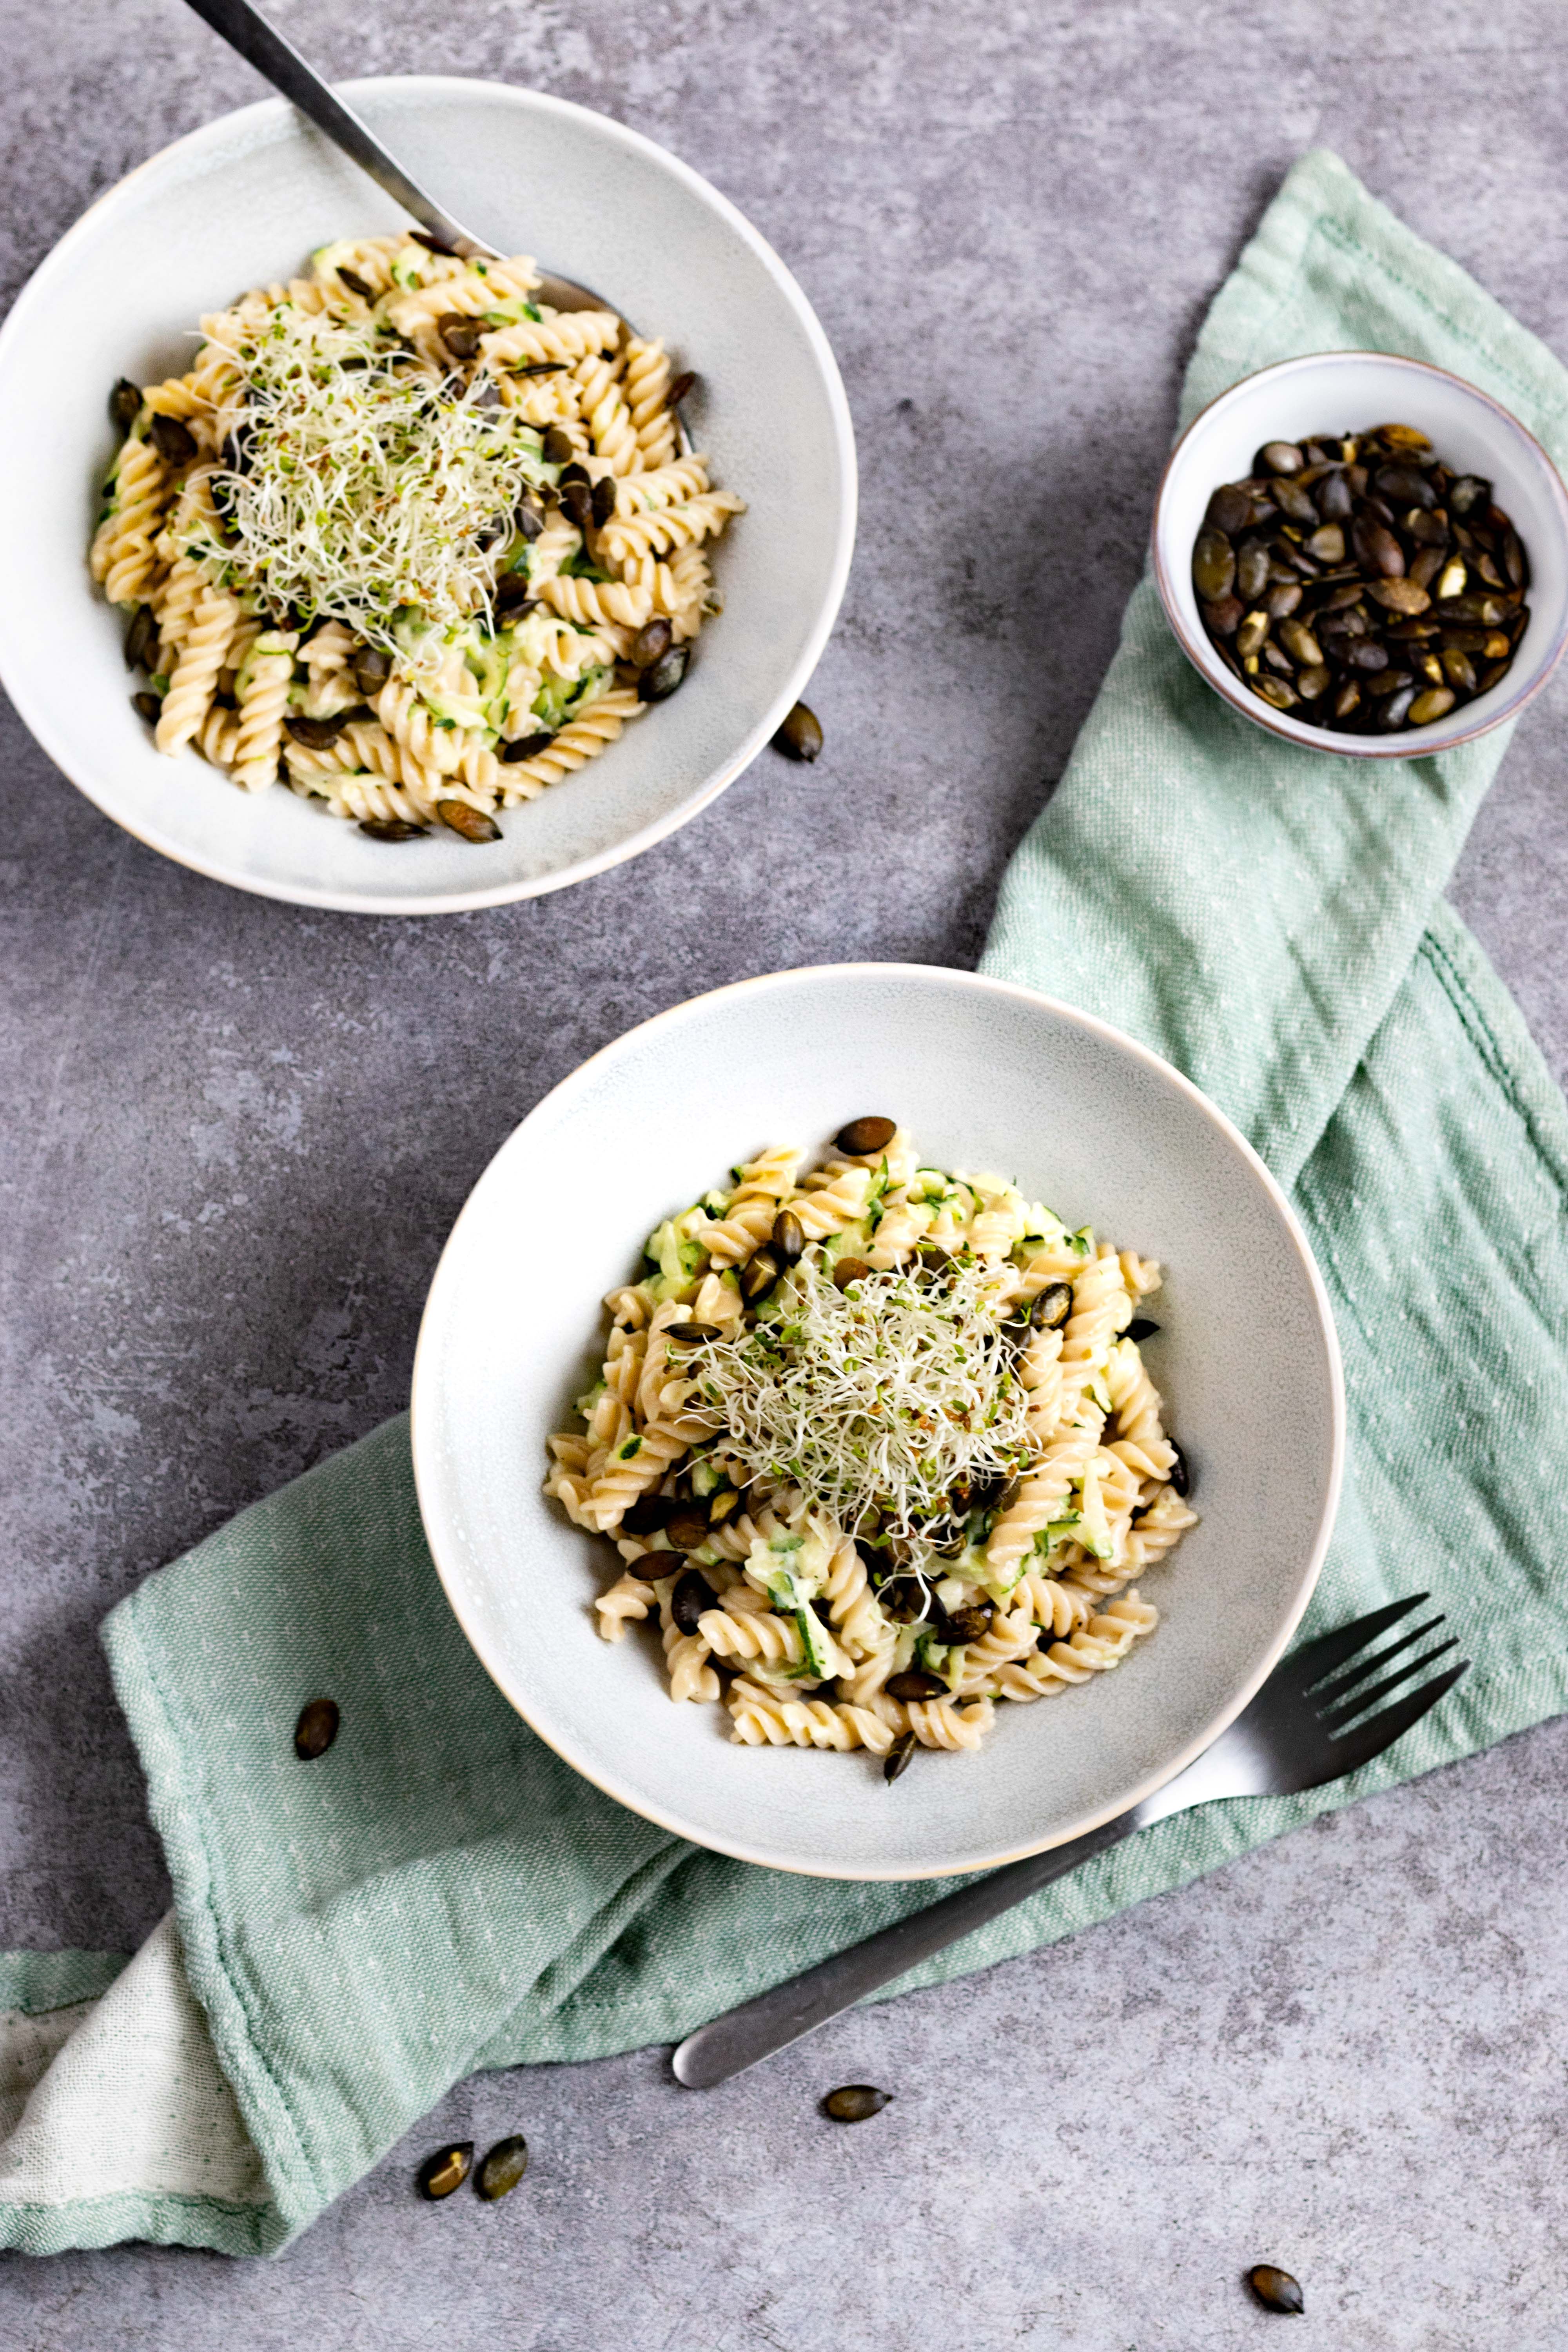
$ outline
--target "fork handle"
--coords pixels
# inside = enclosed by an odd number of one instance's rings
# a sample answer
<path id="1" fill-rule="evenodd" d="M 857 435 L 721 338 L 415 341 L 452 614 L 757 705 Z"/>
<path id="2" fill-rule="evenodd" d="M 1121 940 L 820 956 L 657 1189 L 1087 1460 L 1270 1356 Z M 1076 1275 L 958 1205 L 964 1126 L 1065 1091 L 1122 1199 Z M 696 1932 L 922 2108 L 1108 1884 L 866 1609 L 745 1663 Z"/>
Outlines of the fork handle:
<path id="1" fill-rule="evenodd" d="M 672 2060 L 676 2078 L 689 2088 L 710 2088 L 815 2030 L 856 2001 L 1004 1913 L 1129 1835 L 1142 1822 L 1136 1808 L 1063 1845 L 1025 1858 L 968 1883 L 944 1897 L 790 1979 L 701 2027 L 678 2046 Z"/>
<path id="2" fill-rule="evenodd" d="M 441 243 L 465 257 L 489 254 L 415 182 L 378 142 L 363 121 L 337 97 L 303 58 L 249 0 L 188 0 L 188 5 L 339 148 Z"/>

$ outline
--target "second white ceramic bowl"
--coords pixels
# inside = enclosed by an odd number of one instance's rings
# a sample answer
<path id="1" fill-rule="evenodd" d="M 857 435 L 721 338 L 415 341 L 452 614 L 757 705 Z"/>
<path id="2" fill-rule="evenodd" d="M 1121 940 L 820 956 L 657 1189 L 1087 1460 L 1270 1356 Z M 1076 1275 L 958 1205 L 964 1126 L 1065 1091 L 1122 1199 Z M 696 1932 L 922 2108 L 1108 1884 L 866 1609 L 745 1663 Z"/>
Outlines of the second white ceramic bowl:
<path id="1" fill-rule="evenodd" d="M 14 703 L 54 761 L 110 816 L 160 852 L 221 881 L 293 903 L 377 913 L 435 913 L 488 906 L 560 887 L 636 855 L 694 815 L 755 758 L 806 684 L 837 614 L 853 547 L 857 479 L 848 406 L 826 339 L 797 284 L 756 231 L 700 176 L 636 131 L 566 101 L 495 84 L 426 77 L 350 84 L 348 95 L 396 155 L 478 232 L 593 289 L 700 376 L 685 416 L 721 482 L 749 501 L 715 558 L 727 610 L 705 630 L 687 684 L 584 771 L 505 818 L 501 843 L 473 846 L 450 835 L 390 846 L 279 788 L 247 795 L 192 753 L 163 759 L 132 708 L 121 649 L 125 621 L 93 591 L 85 562 L 102 477 L 115 444 L 105 404 L 119 376 L 144 383 L 190 365 L 197 320 L 251 286 L 290 277 L 327 238 L 405 227 L 405 216 L 279 98 L 222 118 L 153 157 L 97 202 L 36 272 L 0 333 L 0 499 L 15 554 L 0 572 L 0 668 Z"/>
<path id="2" fill-rule="evenodd" d="M 1240 1135 L 1185 1079 L 1142 1047 L 1087 1016 L 1020 988 L 952 970 L 876 964 L 811 969 L 745 982 L 695 1000 L 643 1024 L 588 1062 L 534 1109 L 491 1163 L 462 1212 L 434 1277 L 413 1377 L 413 1448 L 421 1509 L 447 1596 L 480 1661 L 535 1731 L 610 1796 L 697 1843 L 757 1864 L 827 1876 L 898 1879 L 972 1871 L 1057 1843 L 1122 1811 L 1192 1759 L 1243 1706 L 1279 1657 L 1310 1596 L 1331 1531 L 1340 1475 L 1343 1413 L 1338 1352 L 1323 1286 L 1285 1198 Z M 542 1492 L 547 1438 L 595 1373 L 605 1345 L 601 1294 L 634 1276 L 647 1231 L 766 1143 L 823 1147 L 848 1117 L 899 1118 L 932 1164 L 1008 1174 L 1066 1218 L 1165 1264 L 1147 1360 L 1194 1468 L 1200 1524 L 1141 1588 L 1163 1613 L 1156 1633 L 1115 1673 L 1036 1706 L 1005 1705 L 980 1753 L 921 1755 L 891 1790 L 866 1756 L 731 1746 L 721 1706 L 670 1704 L 657 1641 L 642 1626 L 611 1647 L 595 1633 L 591 1602 L 620 1569 L 611 1543 L 576 1529 Z"/>
<path id="3" fill-rule="evenodd" d="M 1157 588 L 1175 635 L 1194 667 L 1235 709 L 1272 734 L 1311 750 L 1358 758 L 1407 759 L 1438 752 L 1486 732 L 1516 715 L 1544 685 L 1568 646 L 1568 492 L 1549 456 L 1519 420 L 1489 395 L 1457 376 L 1420 361 L 1373 352 L 1332 352 L 1299 356 L 1252 374 L 1229 388 L 1202 411 L 1177 443 L 1165 469 L 1153 510 L 1152 548 Z M 1408 424 L 1426 434 L 1445 463 L 1492 480 L 1497 502 L 1510 514 L 1527 549 L 1531 567 L 1531 618 L 1510 672 L 1495 688 L 1434 724 L 1384 737 L 1334 733 L 1277 712 L 1242 685 L 1220 658 L 1203 625 L 1191 570 L 1194 547 L 1214 489 L 1251 474 L 1256 451 L 1269 439 L 1296 440 L 1316 433 L 1352 433 L 1390 421 Z"/>

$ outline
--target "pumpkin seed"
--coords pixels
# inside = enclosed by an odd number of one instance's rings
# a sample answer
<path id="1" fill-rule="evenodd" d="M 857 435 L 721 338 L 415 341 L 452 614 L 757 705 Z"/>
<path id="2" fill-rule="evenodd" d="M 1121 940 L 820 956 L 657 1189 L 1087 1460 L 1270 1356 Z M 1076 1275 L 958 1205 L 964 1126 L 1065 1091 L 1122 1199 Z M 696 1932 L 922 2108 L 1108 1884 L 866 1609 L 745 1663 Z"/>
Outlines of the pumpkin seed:
<path id="1" fill-rule="evenodd" d="M 109 405 L 110 420 L 122 432 L 127 432 L 134 424 L 142 405 L 142 390 L 123 377 L 117 381 L 110 393 Z"/>
<path id="2" fill-rule="evenodd" d="M 942 1639 L 951 1644 L 964 1644 L 984 1639 L 990 1627 L 994 1613 L 993 1606 L 988 1602 L 975 1602 L 945 1616 L 940 1630 Z"/>
<path id="3" fill-rule="evenodd" d="M 633 665 L 640 669 L 651 668 L 668 652 L 672 642 L 672 628 L 669 621 L 662 615 L 651 619 L 639 629 L 632 642 L 629 657 Z"/>
<path id="4" fill-rule="evenodd" d="M 760 1298 L 778 1279 L 782 1269 L 778 1260 L 766 1251 L 757 1251 L 741 1271 L 739 1280 L 742 1297 L 749 1303 Z"/>
<path id="5" fill-rule="evenodd" d="M 1268 614 L 1260 611 L 1254 611 L 1247 614 L 1239 625 L 1237 635 L 1237 652 L 1244 660 L 1258 654 L 1268 635 L 1269 624 Z"/>
<path id="6" fill-rule="evenodd" d="M 1337 521 L 1324 522 L 1305 542 L 1306 551 L 1319 562 L 1329 566 L 1337 566 L 1345 560 L 1345 541 L 1343 530 Z"/>
<path id="7" fill-rule="evenodd" d="M 1368 589 L 1368 595 L 1387 610 L 1406 616 L 1417 615 L 1428 610 L 1432 600 L 1426 590 L 1408 578 L 1395 577 L 1374 582 Z"/>
<path id="8" fill-rule="evenodd" d="M 1305 461 L 1300 447 L 1289 442 L 1274 441 L 1262 446 L 1256 456 L 1255 467 L 1257 472 L 1280 478 L 1291 476 L 1302 470 Z"/>
<path id="9" fill-rule="evenodd" d="M 493 843 L 502 839 L 500 829 L 490 815 L 458 799 L 447 798 L 437 802 L 436 813 L 443 824 L 467 841 L 477 844 Z"/>
<path id="10" fill-rule="evenodd" d="M 526 2138 L 519 2135 L 503 2138 L 488 2151 L 474 2173 L 475 2193 L 487 2201 L 497 2201 L 511 2192 L 523 2178 L 529 2164 L 529 2152 Z"/>
<path id="11" fill-rule="evenodd" d="M 1211 498 L 1205 516 L 1205 524 L 1212 530 L 1233 541 L 1247 527 L 1252 517 L 1253 502 L 1247 493 L 1237 485 L 1222 485 Z"/>
<path id="12" fill-rule="evenodd" d="M 420 2194 L 429 2201 L 437 2201 L 451 2196 L 468 2178 L 473 2163 L 474 2145 L 471 2141 L 447 2145 L 426 2158 L 416 2173 L 416 2184 Z"/>
<path id="13" fill-rule="evenodd" d="M 1139 1343 L 1159 1332 L 1162 1327 L 1154 1320 L 1145 1318 L 1138 1318 L 1129 1324 L 1124 1336 L 1135 1343 Z"/>
<path id="14" fill-rule="evenodd" d="M 802 701 L 793 706 L 773 739 L 773 747 L 798 762 L 808 763 L 815 761 L 823 748 L 823 730 L 814 712 Z"/>
<path id="15" fill-rule="evenodd" d="M 1294 613 L 1301 604 L 1304 590 L 1298 583 L 1293 582 L 1269 587 L 1262 608 L 1271 619 L 1283 619 Z M 1241 610 L 1238 600 L 1231 599 L 1237 604 L 1238 616 Z"/>
<path id="16" fill-rule="evenodd" d="M 1304 2298 L 1300 2285 L 1291 2274 L 1272 2264 L 1258 2264 L 1247 2273 L 1247 2283 L 1258 2300 L 1267 2308 L 1277 2313 L 1297 2315 L 1304 2313 Z"/>
<path id="17" fill-rule="evenodd" d="M 1230 593 L 1236 576 L 1236 555 L 1229 540 L 1217 530 L 1206 530 L 1200 534 L 1194 546 L 1192 567 L 1194 585 L 1200 597 L 1206 602 L 1217 602 Z"/>
<path id="18" fill-rule="evenodd" d="M 148 427 L 148 436 L 160 457 L 170 466 L 179 467 L 192 464 L 198 453 L 197 443 L 186 425 L 175 418 L 154 414 Z"/>
<path id="19" fill-rule="evenodd" d="M 881 2111 L 890 2101 L 893 2095 L 866 2084 L 842 2086 L 827 2094 L 821 2102 L 822 2111 L 828 2118 L 842 2123 L 851 2123 L 867 2119 Z"/>
<path id="20" fill-rule="evenodd" d="M 1447 715 L 1455 706 L 1457 697 L 1452 688 L 1438 684 L 1417 695 L 1409 706 L 1408 716 L 1412 727 L 1428 724 Z"/>
<path id="21" fill-rule="evenodd" d="M 341 1719 L 338 1705 L 330 1698 L 319 1698 L 307 1704 L 298 1718 L 293 1736 L 295 1752 L 301 1760 L 312 1760 L 325 1754 L 337 1737 Z"/>
<path id="22" fill-rule="evenodd" d="M 1058 1328 L 1065 1323 L 1071 1309 L 1074 1296 L 1069 1284 L 1058 1281 L 1047 1286 L 1037 1297 L 1030 1309 L 1029 1320 L 1036 1328 L 1047 1329 Z"/>
<path id="23" fill-rule="evenodd" d="M 1169 1484 L 1178 1497 L 1184 1498 L 1191 1493 L 1193 1481 L 1189 1464 L 1182 1448 L 1173 1440 L 1167 1440 L 1173 1458 L 1172 1465 L 1169 1474 Z"/>
<path id="24" fill-rule="evenodd" d="M 1262 595 L 1269 580 L 1270 558 L 1267 543 L 1256 539 L 1243 543 L 1237 555 L 1236 591 L 1246 604 L 1254 604 Z"/>
<path id="25" fill-rule="evenodd" d="M 666 397 L 668 407 L 679 408 L 693 389 L 698 380 L 695 371 L 685 371 L 677 376 L 669 385 Z"/>
<path id="26" fill-rule="evenodd" d="M 1448 488 L 1447 501 L 1451 512 L 1457 517 L 1467 518 L 1473 513 L 1484 513 L 1492 502 L 1492 484 L 1484 478 L 1468 475 L 1456 478 Z"/>
<path id="27" fill-rule="evenodd" d="M 689 647 L 684 644 L 673 646 L 653 665 L 643 671 L 638 682 L 638 697 L 645 702 L 661 701 L 675 692 L 683 682 L 689 661 Z"/>
<path id="28" fill-rule="evenodd" d="M 795 1264 L 802 1255 L 805 1244 L 805 1229 L 798 1216 L 792 1210 L 783 1209 L 775 1216 L 770 1236 L 773 1250 L 784 1265 Z"/>
<path id="29" fill-rule="evenodd" d="M 907 1767 L 919 1744 L 915 1733 L 909 1732 L 897 1738 L 882 1760 L 883 1778 L 889 1783 L 897 1780 Z"/>
<path id="30" fill-rule="evenodd" d="M 1252 680 L 1253 691 L 1272 707 L 1282 711 L 1289 710 L 1296 704 L 1298 698 L 1294 690 L 1279 677 L 1268 677 Z"/>
<path id="31" fill-rule="evenodd" d="M 131 698 L 133 709 L 149 725 L 156 726 L 162 712 L 162 698 L 151 691 L 145 690 L 137 693 Z"/>
<path id="32" fill-rule="evenodd" d="M 706 1541 L 710 1525 L 706 1511 L 695 1502 L 678 1502 L 664 1520 L 664 1528 L 672 1548 L 679 1552 L 688 1552 L 697 1549 Z"/>
<path id="33" fill-rule="evenodd" d="M 670 1595 L 670 1611 L 672 1619 L 682 1634 L 690 1636 L 698 1633 L 700 1617 L 714 1606 L 715 1596 L 711 1587 L 697 1570 L 689 1569 L 678 1579 Z"/>
<path id="34" fill-rule="evenodd" d="M 892 1118 L 868 1116 L 853 1119 L 838 1131 L 834 1139 L 835 1149 L 848 1158 L 867 1157 L 885 1150 L 897 1133 L 896 1122 Z"/>
<path id="35" fill-rule="evenodd" d="M 1392 732 L 1403 726 L 1409 714 L 1415 698 L 1415 688 L 1413 680 L 1406 679 L 1398 688 L 1380 704 L 1374 722 L 1379 731 Z"/>
<path id="36" fill-rule="evenodd" d="M 836 1286 L 841 1292 L 846 1291 L 854 1284 L 862 1281 L 871 1273 L 872 1269 L 867 1261 L 854 1256 L 842 1256 L 833 1265 L 833 1278 Z"/>
<path id="37" fill-rule="evenodd" d="M 402 819 L 360 820 L 358 829 L 371 838 L 387 842 L 398 842 L 427 836 L 428 828 Z"/>
<path id="38" fill-rule="evenodd" d="M 347 711 L 324 718 L 312 718 L 291 714 L 285 719 L 284 724 L 287 731 L 295 740 L 310 749 L 326 749 L 333 743 L 348 721 Z"/>
<path id="39" fill-rule="evenodd" d="M 948 1696 L 948 1684 L 933 1674 L 922 1670 L 910 1669 L 889 1676 L 885 1687 L 889 1696 L 903 1703 L 918 1703 Z"/>
<path id="40" fill-rule="evenodd" d="M 127 668 L 147 670 L 161 633 L 151 605 L 142 604 L 138 607 L 127 632 L 124 646 L 124 657 Z"/>
<path id="41" fill-rule="evenodd" d="M 554 739 L 551 730 L 539 730 L 503 745 L 498 754 L 502 763 L 514 764 L 531 758 L 547 750 Z"/>
<path id="42" fill-rule="evenodd" d="M 484 329 L 482 321 L 459 312 L 449 312 L 438 316 L 435 323 L 437 336 L 447 351 L 455 359 L 465 362 L 478 355 Z"/>

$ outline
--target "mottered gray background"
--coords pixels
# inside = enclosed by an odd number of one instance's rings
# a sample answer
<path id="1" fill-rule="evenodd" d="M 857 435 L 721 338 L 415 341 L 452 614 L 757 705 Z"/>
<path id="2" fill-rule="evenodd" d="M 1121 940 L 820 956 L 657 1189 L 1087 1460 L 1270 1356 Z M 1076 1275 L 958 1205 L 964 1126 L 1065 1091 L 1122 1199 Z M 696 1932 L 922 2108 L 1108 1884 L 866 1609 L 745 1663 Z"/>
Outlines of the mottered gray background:
<path id="1" fill-rule="evenodd" d="M 537 903 L 437 922 L 364 921 L 250 900 L 163 862 L 100 818 L 0 708 L 0 1174 L 6 1299 L 0 1389 L 0 1946 L 134 1948 L 166 1906 L 167 1886 L 96 1638 L 101 1615 L 150 1569 L 404 1402 L 423 1291 L 457 1207 L 515 1120 L 576 1062 L 644 1015 L 746 973 L 844 957 L 973 962 L 1004 862 L 1067 760 L 1136 577 L 1181 370 L 1204 309 L 1292 158 L 1319 141 L 1568 357 L 1568 20 L 1550 0 L 1241 4 L 1226 0 L 913 0 L 895 10 L 828 0 L 275 0 L 276 17 L 330 72 L 453 71 L 535 85 L 605 110 L 670 146 L 739 204 L 797 272 L 841 360 L 859 438 L 862 530 L 844 614 L 811 691 L 828 744 L 813 771 L 768 755 L 700 819 L 630 866 Z M 1280 2261 L 1308 2289 L 1298 2352 L 1525 2352 L 1559 2341 L 1568 2225 L 1561 1988 L 1568 1949 L 1568 1727 L 1558 1723 L 1314 1828 L 1069 1944 L 855 2017 L 718 2095 L 681 2093 L 658 2053 L 474 2081 L 275 2265 L 143 2248 L 0 2263 L 0 2340 L 37 2352 L 487 2345 L 496 2352 L 920 2352 L 1019 2345 L 1104 2352 L 1230 2352 L 1273 2337 L 1238 2282 L 1248 2263 Z M 257 81 L 177 0 L 2 0 L 0 273 L 9 296 L 91 198 L 167 140 L 258 94 Z M 1526 716 L 1453 886 L 1560 1077 L 1567 1072 L 1568 674 Z M 411 2167 L 440 2137 L 522 2129 L 535 2149 L 529 2180 L 503 2207 L 416 2205 Z M 836 2130 L 813 2103 L 847 2078 L 898 2094 L 875 2122 Z"/>

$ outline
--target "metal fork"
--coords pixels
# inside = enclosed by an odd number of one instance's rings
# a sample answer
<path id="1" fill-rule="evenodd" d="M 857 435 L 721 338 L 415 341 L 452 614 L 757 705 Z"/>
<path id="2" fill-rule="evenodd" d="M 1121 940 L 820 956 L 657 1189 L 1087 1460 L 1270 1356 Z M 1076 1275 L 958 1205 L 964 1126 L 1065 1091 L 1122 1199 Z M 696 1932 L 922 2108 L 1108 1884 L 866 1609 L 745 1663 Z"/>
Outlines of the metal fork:
<path id="1" fill-rule="evenodd" d="M 188 5 L 345 154 L 408 212 L 437 247 L 466 258 L 500 259 L 496 248 L 470 232 L 405 171 L 356 112 L 332 90 L 296 48 L 249 0 L 188 0 Z M 546 274 L 538 288 L 544 300 L 559 310 L 612 307 L 579 282 Z"/>
<path id="2" fill-rule="evenodd" d="M 1441 1613 L 1369 1654 L 1359 1654 L 1430 1597 L 1421 1592 L 1364 1615 L 1284 1658 L 1242 1713 L 1195 1761 L 1129 1811 L 1071 1842 L 1005 1866 L 770 1990 L 697 2030 L 674 2051 L 674 2074 L 688 2088 L 710 2088 L 815 2030 L 859 1999 L 988 1922 L 1145 1825 L 1221 1798 L 1299 1792 L 1342 1777 L 1374 1759 L 1421 1719 L 1467 1671 L 1468 1661 L 1459 1661 L 1372 1716 L 1366 1713 L 1457 1646 L 1452 1637 L 1415 1658 L 1405 1654 L 1444 1624 Z"/>

